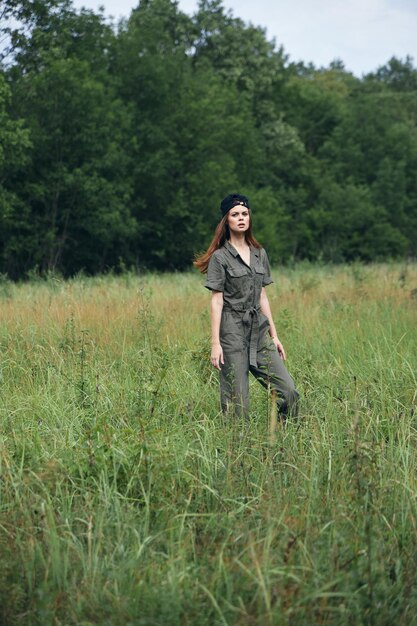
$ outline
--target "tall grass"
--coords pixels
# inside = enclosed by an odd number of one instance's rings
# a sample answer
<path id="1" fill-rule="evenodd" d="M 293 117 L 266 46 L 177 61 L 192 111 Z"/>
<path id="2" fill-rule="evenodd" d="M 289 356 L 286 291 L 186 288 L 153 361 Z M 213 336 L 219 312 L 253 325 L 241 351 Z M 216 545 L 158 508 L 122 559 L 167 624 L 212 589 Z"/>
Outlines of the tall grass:
<path id="1" fill-rule="evenodd" d="M 289 356 L 288 366 L 302 395 L 302 419 L 278 428 L 272 446 L 268 432 L 269 400 L 260 385 L 251 384 L 251 421 L 225 420 L 219 412 L 217 378 L 209 363 L 209 298 L 197 274 L 84 278 L 64 282 L 55 277 L 25 285 L 0 284 L 0 421 L 0 619 L 6 625 L 175 624 L 203 625 L 417 624 L 417 587 L 415 578 L 417 515 L 416 365 L 417 361 L 417 266 L 356 266 L 347 267 L 303 266 L 276 270 L 268 292 L 280 335 Z"/>

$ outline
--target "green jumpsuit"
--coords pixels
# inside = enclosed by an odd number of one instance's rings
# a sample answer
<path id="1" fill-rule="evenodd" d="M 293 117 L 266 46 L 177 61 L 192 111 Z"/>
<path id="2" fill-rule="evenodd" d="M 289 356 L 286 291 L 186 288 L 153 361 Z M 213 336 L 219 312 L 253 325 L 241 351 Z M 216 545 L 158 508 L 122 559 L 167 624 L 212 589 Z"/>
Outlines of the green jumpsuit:
<path id="1" fill-rule="evenodd" d="M 211 290 L 223 292 L 223 307 L 220 328 L 220 341 L 223 351 L 224 365 L 221 365 L 220 382 L 221 405 L 224 413 L 233 408 L 237 415 L 248 416 L 249 404 L 249 383 L 248 376 L 249 370 L 262 385 L 277 392 L 278 411 L 281 415 L 296 414 L 299 395 L 289 374 L 268 332 L 269 324 L 267 317 L 260 311 L 260 298 L 262 287 L 272 283 L 268 259 L 264 249 L 250 248 L 250 267 L 245 263 L 235 248 L 227 241 L 224 245 L 213 253 L 209 263 L 205 287 Z"/>

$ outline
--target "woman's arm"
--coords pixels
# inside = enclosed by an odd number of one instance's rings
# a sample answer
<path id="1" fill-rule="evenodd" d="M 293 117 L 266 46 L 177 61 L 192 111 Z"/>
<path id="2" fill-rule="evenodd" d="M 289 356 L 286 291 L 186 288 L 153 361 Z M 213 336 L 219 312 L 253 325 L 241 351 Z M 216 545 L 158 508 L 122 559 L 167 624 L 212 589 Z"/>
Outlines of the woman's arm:
<path id="1" fill-rule="evenodd" d="M 223 304 L 223 292 L 213 291 L 211 301 L 211 325 L 212 333 L 211 342 L 212 346 L 211 353 L 211 364 L 219 370 L 221 369 L 221 364 L 224 364 L 222 348 L 220 342 L 220 327 Z"/>
<path id="2" fill-rule="evenodd" d="M 277 349 L 282 359 L 286 361 L 286 356 L 285 351 L 279 339 L 278 338 L 277 333 L 273 319 L 268 298 L 266 292 L 265 288 L 263 287 L 261 292 L 260 301 L 260 305 L 262 313 L 268 318 L 270 329 L 269 327 L 269 332 L 273 342 Z"/>

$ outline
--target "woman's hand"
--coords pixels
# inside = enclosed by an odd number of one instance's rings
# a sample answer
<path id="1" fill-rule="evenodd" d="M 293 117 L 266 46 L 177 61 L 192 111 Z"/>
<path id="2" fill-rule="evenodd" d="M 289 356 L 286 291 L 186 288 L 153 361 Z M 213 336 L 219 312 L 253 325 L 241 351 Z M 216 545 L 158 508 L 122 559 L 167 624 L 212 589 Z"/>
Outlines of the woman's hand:
<path id="1" fill-rule="evenodd" d="M 211 356 L 211 362 L 214 367 L 220 371 L 221 369 L 221 364 L 224 364 L 223 353 L 222 347 L 221 347 L 220 343 L 217 343 L 212 345 Z"/>
<path id="2" fill-rule="evenodd" d="M 271 337 L 274 344 L 277 349 L 280 356 L 283 360 L 286 360 L 286 354 L 283 346 L 277 336 L 273 336 Z"/>

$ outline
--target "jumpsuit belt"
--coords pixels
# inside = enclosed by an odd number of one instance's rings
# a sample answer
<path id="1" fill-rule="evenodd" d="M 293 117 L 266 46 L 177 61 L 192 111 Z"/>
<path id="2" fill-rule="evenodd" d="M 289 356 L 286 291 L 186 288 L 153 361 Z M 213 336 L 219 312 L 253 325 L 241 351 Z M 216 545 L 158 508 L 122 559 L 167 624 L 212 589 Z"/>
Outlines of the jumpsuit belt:
<path id="1" fill-rule="evenodd" d="M 259 333 L 259 316 L 260 306 L 254 306 L 245 309 L 238 306 L 232 306 L 228 304 L 224 304 L 224 309 L 236 312 L 243 313 L 242 321 L 244 325 L 250 328 L 249 341 L 249 362 L 251 367 L 257 367 L 257 349 Z"/>

